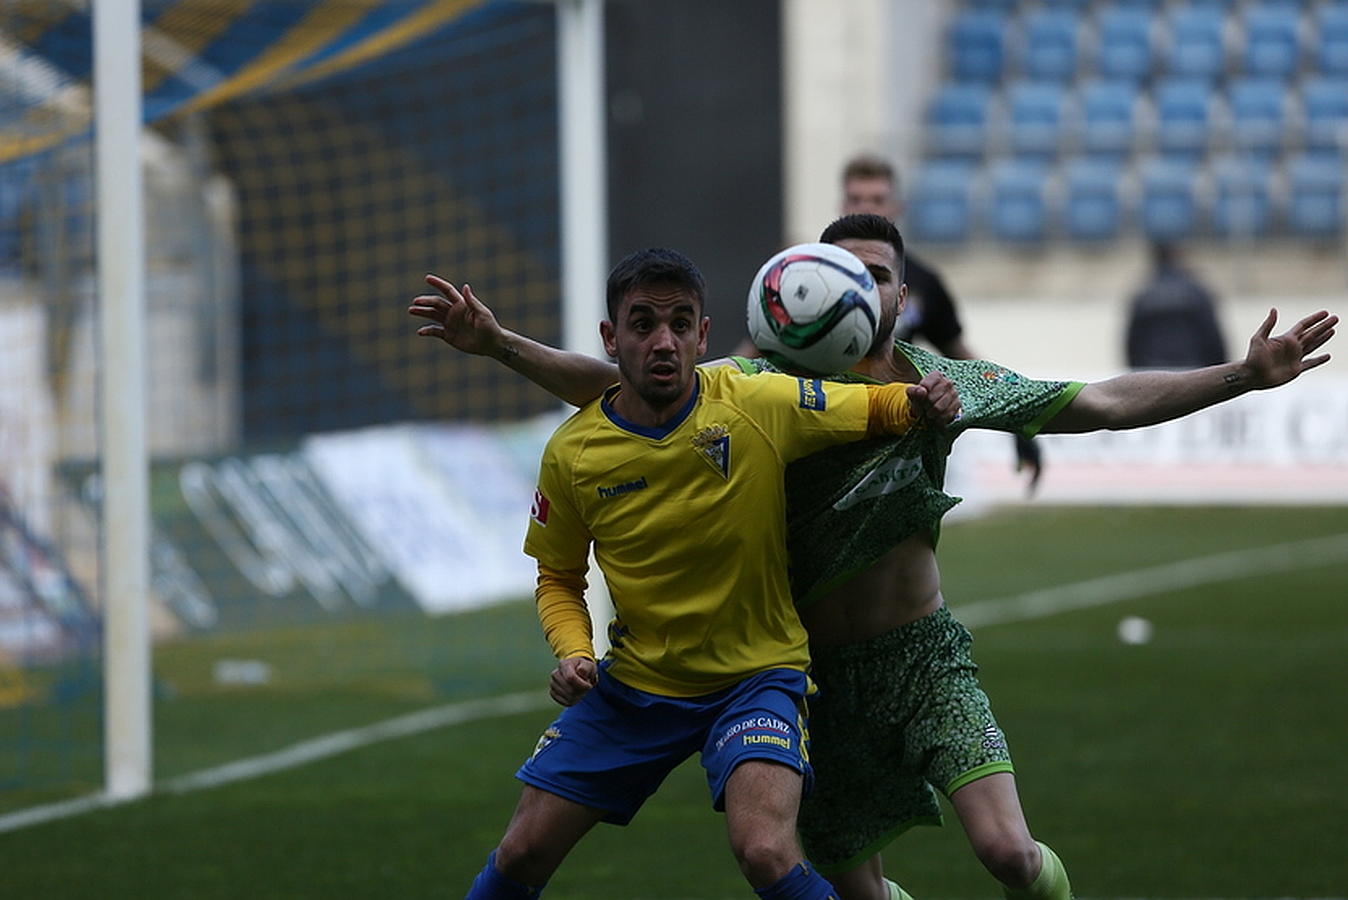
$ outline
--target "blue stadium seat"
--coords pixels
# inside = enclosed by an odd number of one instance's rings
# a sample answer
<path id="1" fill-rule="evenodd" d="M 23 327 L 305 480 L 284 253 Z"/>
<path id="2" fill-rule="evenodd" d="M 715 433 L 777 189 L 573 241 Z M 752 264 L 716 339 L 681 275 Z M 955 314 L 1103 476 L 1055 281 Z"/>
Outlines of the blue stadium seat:
<path id="1" fill-rule="evenodd" d="M 945 47 L 948 70 L 954 79 L 963 81 L 996 82 L 1002 75 L 1004 60 L 1004 32 L 1008 19 L 999 12 L 974 9 L 959 13 L 952 19 L 945 33 Z"/>
<path id="2" fill-rule="evenodd" d="M 1345 178 L 1342 164 L 1336 154 L 1301 154 L 1289 160 L 1286 167 L 1287 181 L 1287 203 L 1286 214 L 1287 226 L 1293 234 L 1313 238 L 1335 238 L 1345 229 L 1344 200 Z"/>
<path id="3" fill-rule="evenodd" d="M 1156 116 L 1155 146 L 1163 154 L 1196 158 L 1204 153 L 1208 145 L 1211 119 L 1212 87 L 1204 80 L 1175 78 L 1163 80 L 1156 85 L 1152 95 Z"/>
<path id="4" fill-rule="evenodd" d="M 991 168 L 987 210 L 987 222 L 992 233 L 1002 240 L 1021 243 L 1042 241 L 1047 235 L 1049 218 L 1046 186 L 1047 188 L 1048 167 L 1035 161 L 1009 159 L 994 163 Z"/>
<path id="5" fill-rule="evenodd" d="M 925 118 L 928 154 L 942 156 L 977 157 L 982 155 L 987 137 L 989 113 L 992 102 L 992 92 L 987 86 L 980 84 L 956 84 L 943 85 L 928 103 Z"/>
<path id="6" fill-rule="evenodd" d="M 1244 72 L 1249 75 L 1290 79 L 1296 72 L 1300 63 L 1299 12 L 1298 8 L 1278 5 L 1260 5 L 1248 8 L 1242 17 L 1244 37 L 1242 64 Z"/>
<path id="7" fill-rule="evenodd" d="M 1079 151 L 1092 156 L 1124 157 L 1131 151 L 1135 137 L 1139 89 L 1132 82 L 1098 80 L 1083 84 L 1078 90 L 1077 109 L 1078 118 L 1076 131 L 1080 139 Z"/>
<path id="8" fill-rule="evenodd" d="M 1004 14 L 1008 14 L 1014 11 L 1020 0 L 966 0 L 965 5 L 971 9 L 988 10 L 996 11 Z"/>
<path id="9" fill-rule="evenodd" d="M 1228 143 L 1232 148 L 1270 158 L 1279 152 L 1289 125 L 1287 88 L 1280 80 L 1261 78 L 1241 78 L 1233 81 L 1228 85 L 1227 100 L 1231 128 Z"/>
<path id="10" fill-rule="evenodd" d="M 1326 4 L 1317 10 L 1316 21 L 1316 36 L 1314 46 L 1314 60 L 1319 73 L 1326 76 L 1348 76 L 1348 4 Z"/>
<path id="11" fill-rule="evenodd" d="M 1021 36 L 1019 59 L 1019 69 L 1025 76 L 1035 79 L 1068 81 L 1074 76 L 1077 68 L 1077 54 L 1078 14 L 1068 9 L 1044 9 L 1028 15 L 1024 20 Z"/>
<path id="12" fill-rule="evenodd" d="M 1270 232 L 1273 224 L 1272 189 L 1273 168 L 1268 160 L 1250 156 L 1226 156 L 1213 161 L 1211 168 L 1214 190 L 1211 215 L 1213 231 L 1222 236 L 1263 236 Z"/>
<path id="13" fill-rule="evenodd" d="M 1187 238 L 1197 234 L 1200 224 L 1200 214 L 1197 196 L 1198 166 L 1191 162 L 1176 159 L 1154 158 L 1142 166 L 1140 181 L 1141 187 L 1137 212 L 1139 227 L 1149 238 L 1163 240 Z"/>
<path id="14" fill-rule="evenodd" d="M 1304 145 L 1311 150 L 1336 150 L 1348 148 L 1348 78 L 1315 77 L 1302 83 L 1301 98 L 1304 115 Z"/>
<path id="15" fill-rule="evenodd" d="M 1152 35 L 1152 15 L 1150 11 L 1137 7 L 1107 8 L 1099 14 L 1094 69 L 1103 78 L 1121 78 L 1139 82 L 1150 75 L 1154 62 Z"/>
<path id="16" fill-rule="evenodd" d="M 967 240 L 973 228 L 973 193 L 976 170 L 972 164 L 950 161 L 929 162 L 920 168 L 911 182 L 907 197 L 907 211 L 905 221 L 905 233 L 923 242 L 953 243 Z"/>
<path id="17" fill-rule="evenodd" d="M 1225 12 L 1220 8 L 1179 6 L 1168 17 L 1169 44 L 1166 59 L 1166 70 L 1171 76 L 1214 80 L 1221 76 L 1225 67 L 1225 54 L 1224 33 Z"/>
<path id="18" fill-rule="evenodd" d="M 1064 174 L 1064 195 L 1062 213 L 1063 230 L 1070 239 L 1082 241 L 1098 241 L 1111 239 L 1118 235 L 1123 221 L 1123 207 L 1120 188 L 1121 169 L 1117 164 L 1100 159 L 1078 158 L 1067 164 Z"/>
<path id="19" fill-rule="evenodd" d="M 1009 149 L 1017 156 L 1047 158 L 1056 155 L 1063 135 L 1067 92 L 1062 85 L 1051 82 L 1017 82 L 1008 87 L 1006 97 L 1006 116 Z"/>

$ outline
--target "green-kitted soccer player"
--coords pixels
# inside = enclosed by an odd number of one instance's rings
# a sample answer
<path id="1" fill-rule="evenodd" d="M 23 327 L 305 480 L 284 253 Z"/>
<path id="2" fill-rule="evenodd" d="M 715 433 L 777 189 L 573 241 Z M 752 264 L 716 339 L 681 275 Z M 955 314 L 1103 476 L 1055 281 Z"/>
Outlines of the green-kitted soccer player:
<path id="1" fill-rule="evenodd" d="M 1254 333 L 1244 360 L 1186 372 L 1135 372 L 1094 383 L 1034 381 L 988 361 L 944 359 L 891 337 L 905 300 L 902 239 L 892 222 L 877 215 L 847 215 L 829 225 L 819 240 L 843 246 L 865 262 L 879 285 L 882 303 L 881 336 L 845 380 L 912 381 L 933 370 L 947 374 L 961 393 L 962 417 L 948 429 L 835 448 L 792 463 L 787 472 L 788 536 L 794 595 L 810 637 L 811 671 L 821 690 L 812 705 L 811 732 L 817 783 L 802 804 L 800 828 L 807 857 L 830 878 L 844 900 L 906 895 L 883 875 L 880 850 L 911 825 L 940 823 L 936 790 L 948 795 L 979 859 L 1011 898 L 1069 898 L 1069 879 L 1056 853 L 1032 836 L 1019 803 L 1009 751 L 976 679 L 968 631 L 946 611 L 935 553 L 940 518 L 958 502 L 942 491 L 946 459 L 957 434 L 972 427 L 1029 435 L 1137 428 L 1174 419 L 1248 392 L 1282 385 L 1329 360 L 1327 355 L 1311 356 L 1332 337 L 1339 318 L 1322 311 L 1306 316 L 1281 335 L 1271 336 L 1278 315 L 1273 310 Z M 430 275 L 438 294 L 418 297 L 409 312 L 436 322 L 419 330 L 465 352 L 493 356 L 568 402 L 580 404 L 596 397 L 616 376 L 611 364 L 555 350 L 501 328 L 487 306 Z M 725 363 L 758 371 L 763 363 L 740 359 Z"/>

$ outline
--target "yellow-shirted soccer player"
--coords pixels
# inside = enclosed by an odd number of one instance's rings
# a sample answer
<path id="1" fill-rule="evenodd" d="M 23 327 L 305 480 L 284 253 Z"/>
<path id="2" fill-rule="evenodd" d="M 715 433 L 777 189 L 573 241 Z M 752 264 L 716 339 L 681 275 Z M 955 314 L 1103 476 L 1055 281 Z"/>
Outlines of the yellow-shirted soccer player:
<path id="1" fill-rule="evenodd" d="M 702 314 L 704 285 L 696 266 L 677 252 L 657 249 L 630 255 L 608 277 L 608 320 L 600 325 L 606 350 L 618 360 L 620 383 L 562 424 L 545 448 L 525 549 L 539 561 L 538 607 L 545 634 L 560 663 L 551 680 L 552 696 L 566 707 L 517 774 L 526 787 L 505 835 L 468 892 L 468 899 L 536 897 L 569 850 L 599 820 L 625 825 L 673 767 L 700 752 L 715 807 L 725 811 L 732 850 L 756 894 L 772 900 L 823 900 L 834 896 L 828 883 L 804 862 L 795 833 L 797 807 L 809 770 L 803 714 L 807 689 L 807 638 L 792 605 L 786 574 L 783 471 L 787 462 L 833 444 L 919 427 L 919 417 L 948 423 L 958 412 L 958 399 L 944 376 L 930 376 L 917 385 L 839 385 L 783 376 L 747 377 L 726 369 L 697 369 L 693 362 L 705 351 L 709 322 Z M 608 658 L 596 664 L 583 593 L 591 543 L 617 609 Z"/>

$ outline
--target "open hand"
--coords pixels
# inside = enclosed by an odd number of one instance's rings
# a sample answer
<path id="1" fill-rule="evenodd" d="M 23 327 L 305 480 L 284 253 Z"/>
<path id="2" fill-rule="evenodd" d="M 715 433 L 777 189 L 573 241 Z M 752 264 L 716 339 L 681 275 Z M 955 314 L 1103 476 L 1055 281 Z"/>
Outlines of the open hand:
<path id="1" fill-rule="evenodd" d="M 448 281 L 429 273 L 424 280 L 438 293 L 416 296 L 408 310 L 410 315 L 431 320 L 432 324 L 420 326 L 417 335 L 439 338 L 459 350 L 476 355 L 495 355 L 504 341 L 504 332 L 490 309 L 477 299 L 469 285 L 465 283 L 461 292 Z"/>
<path id="2" fill-rule="evenodd" d="M 1253 385 L 1258 388 L 1273 387 L 1287 383 L 1303 372 L 1321 365 L 1329 360 L 1329 354 L 1308 357 L 1333 337 L 1339 318 L 1322 309 L 1303 318 L 1281 335 L 1270 337 L 1277 320 L 1277 309 L 1271 309 L 1267 317 L 1251 338 L 1245 362 L 1252 375 Z"/>

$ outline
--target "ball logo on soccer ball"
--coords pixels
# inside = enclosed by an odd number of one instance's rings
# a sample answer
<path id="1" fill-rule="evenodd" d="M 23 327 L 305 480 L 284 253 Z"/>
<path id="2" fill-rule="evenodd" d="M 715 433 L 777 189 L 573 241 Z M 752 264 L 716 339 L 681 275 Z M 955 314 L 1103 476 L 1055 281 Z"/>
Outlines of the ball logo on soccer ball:
<path id="1" fill-rule="evenodd" d="M 795 373 L 829 375 L 846 371 L 867 353 L 876 336 L 880 315 L 880 300 L 875 280 L 862 262 L 850 252 L 832 244 L 812 243 L 792 246 L 771 257 L 759 270 L 750 287 L 747 306 L 748 335 L 764 357 L 779 368 Z"/>

